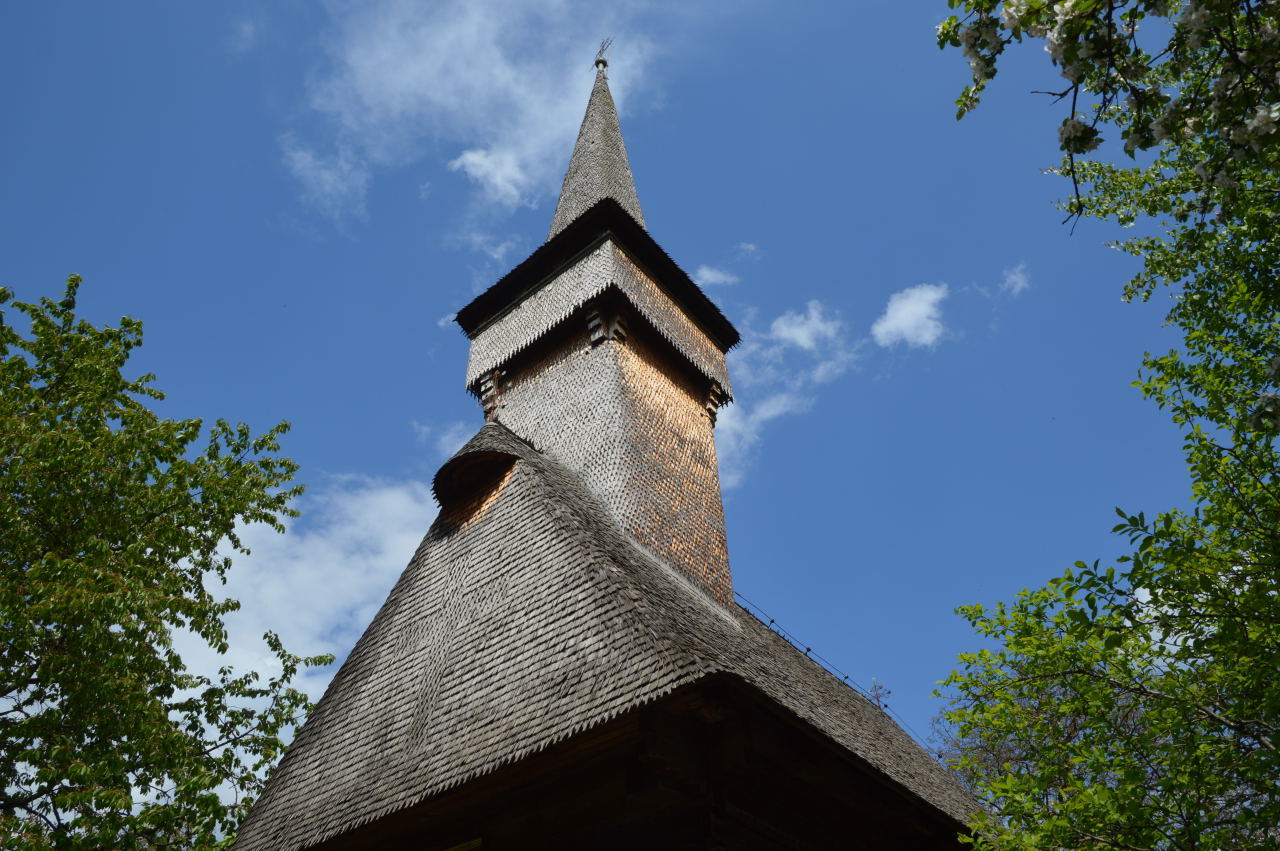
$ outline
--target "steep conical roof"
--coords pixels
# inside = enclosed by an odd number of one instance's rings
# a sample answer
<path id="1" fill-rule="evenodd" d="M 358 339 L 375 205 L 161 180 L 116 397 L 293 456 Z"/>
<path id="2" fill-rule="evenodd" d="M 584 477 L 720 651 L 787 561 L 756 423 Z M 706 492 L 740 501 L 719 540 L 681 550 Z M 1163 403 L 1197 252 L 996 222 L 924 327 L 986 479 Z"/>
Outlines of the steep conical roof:
<path id="1" fill-rule="evenodd" d="M 920 801 L 921 811 L 964 822 L 974 803 L 954 779 L 884 713 L 749 614 L 718 603 L 627 535 L 576 474 L 497 423 L 489 423 L 440 470 L 433 485 L 443 509 L 387 600 L 347 659 L 272 776 L 237 837 L 237 851 L 290 851 L 310 847 L 499 769 L 692 683 L 717 675 L 732 677 L 779 706 L 794 722 L 841 748 L 887 784 Z"/>
<path id="2" fill-rule="evenodd" d="M 548 238 L 552 238 L 584 212 L 605 197 L 612 197 L 643 227 L 644 221 L 613 100 L 608 86 L 605 60 L 599 58 L 595 82 L 560 195 Z"/>

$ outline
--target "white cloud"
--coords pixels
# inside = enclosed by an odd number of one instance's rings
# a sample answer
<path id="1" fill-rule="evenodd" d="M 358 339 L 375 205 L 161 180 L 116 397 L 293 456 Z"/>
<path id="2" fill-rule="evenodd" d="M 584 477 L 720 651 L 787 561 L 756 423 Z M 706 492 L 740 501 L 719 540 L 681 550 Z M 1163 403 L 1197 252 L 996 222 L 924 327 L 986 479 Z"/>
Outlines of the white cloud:
<path id="1" fill-rule="evenodd" d="M 320 212 L 339 223 L 349 217 L 365 218 L 365 196 L 369 181 L 369 172 L 365 163 L 347 147 L 343 146 L 333 155 L 318 154 L 292 135 L 285 135 L 280 141 L 285 165 L 301 185 L 303 200 Z"/>
<path id="2" fill-rule="evenodd" d="M 427 482 L 383 480 L 361 477 L 339 477 L 307 493 L 297 503 L 303 517 L 290 522 L 283 536 L 260 524 L 240 531 L 252 554 L 234 556 L 226 587 L 213 588 L 215 595 L 239 599 L 242 608 L 227 617 L 230 651 L 221 657 L 189 635 L 176 635 L 179 649 L 191 670 L 210 672 L 225 664 L 270 675 L 279 669 L 261 637 L 268 629 L 278 633 L 287 649 L 304 656 L 332 652 L 343 658 L 373 617 L 434 518 L 436 510 Z M 317 699 L 336 670 L 336 665 L 304 673 L 298 686 Z"/>
<path id="3" fill-rule="evenodd" d="M 420 200 L 426 200 L 429 198 L 431 186 L 430 182 L 422 182 L 418 188 L 418 195 Z"/>
<path id="4" fill-rule="evenodd" d="M 773 419 L 789 414 L 804 413 L 812 407 L 813 399 L 786 392 L 777 392 L 769 395 L 748 407 L 735 402 L 722 410 L 717 420 L 716 431 L 716 446 L 722 488 L 728 490 L 741 485 L 754 455 L 758 450 L 764 426 Z"/>
<path id="5" fill-rule="evenodd" d="M 482 187 L 488 199 L 502 206 L 514 208 L 524 201 L 531 188 L 531 180 L 515 151 L 510 150 L 472 149 L 464 152 L 449 163 L 449 169 L 456 171 L 461 171 Z"/>
<path id="6" fill-rule="evenodd" d="M 738 276 L 726 270 L 704 264 L 698 266 L 693 275 L 693 280 L 700 286 L 732 285 L 740 282 Z"/>
<path id="7" fill-rule="evenodd" d="M 438 434 L 435 441 L 435 447 L 441 456 L 447 458 L 455 454 L 474 434 L 478 428 L 461 421 L 455 421 L 449 425 Z"/>
<path id="8" fill-rule="evenodd" d="M 761 252 L 759 246 L 754 243 L 743 241 L 738 244 L 736 251 L 736 255 L 742 259 L 758 259 Z"/>
<path id="9" fill-rule="evenodd" d="M 1016 266 L 1004 270 L 1001 290 L 1013 296 L 1017 296 L 1030 287 L 1030 277 L 1025 262 L 1021 262 Z"/>
<path id="10" fill-rule="evenodd" d="M 471 231 L 459 235 L 460 241 L 475 251 L 484 254 L 497 263 L 501 263 L 511 250 L 518 247 L 521 241 L 517 236 L 511 236 L 501 239 L 491 234 L 479 231 Z"/>
<path id="11" fill-rule="evenodd" d="M 765 425 L 781 416 L 807 412 L 815 402 L 810 393 L 818 385 L 832 381 L 845 373 L 856 360 L 858 345 L 850 342 L 844 322 L 816 299 L 807 303 L 804 312 L 788 311 L 775 318 L 763 334 L 746 326 L 742 344 L 729 355 L 730 372 L 735 386 L 736 402 L 722 411 L 717 422 L 716 439 L 722 485 L 726 490 L 740 485 L 759 450 Z"/>
<path id="12" fill-rule="evenodd" d="M 805 314 L 788 312 L 776 318 L 771 325 L 770 335 L 772 339 L 787 343 L 810 352 L 816 352 L 823 345 L 838 341 L 844 324 L 838 318 L 827 316 L 821 303 L 812 299 L 807 305 Z"/>
<path id="13" fill-rule="evenodd" d="M 329 147 L 350 152 L 352 170 L 401 165 L 423 155 L 428 145 L 442 152 L 450 167 L 474 181 L 484 199 L 502 209 L 539 203 L 559 185 L 595 74 L 591 62 L 602 32 L 617 36 L 611 52 L 610 85 L 616 102 L 624 109 L 630 91 L 644 83 L 657 42 L 644 32 L 657 18 L 648 3 L 598 4 L 582 0 L 440 0 L 426 4 L 401 0 L 373 0 L 335 6 L 329 65 L 316 76 L 310 90 L 310 105 L 328 120 L 328 142 L 310 144 L 308 152 Z M 356 183 L 345 200 L 359 208 L 368 183 Z M 689 19 L 691 12 L 675 9 L 662 11 L 665 17 Z"/>
<path id="14" fill-rule="evenodd" d="M 940 304 L 947 297 L 949 290 L 946 284 L 922 284 L 895 293 L 890 297 L 885 312 L 872 325 L 872 335 L 880 346 L 887 347 L 903 341 L 910 347 L 934 347 L 946 332 L 942 321 Z"/>
<path id="15" fill-rule="evenodd" d="M 452 325 L 455 321 L 456 317 L 456 313 L 450 313 L 439 318 L 436 323 L 438 328 L 446 328 Z"/>
<path id="16" fill-rule="evenodd" d="M 767 333 L 759 333 L 748 327 L 744 332 L 742 344 L 729 355 L 731 374 L 735 386 L 754 387 L 765 390 L 775 387 L 793 387 L 828 382 L 842 375 L 855 362 L 857 345 L 850 342 L 845 324 L 838 314 L 834 314 L 819 301 L 810 300 L 802 313 L 788 311 L 772 320 Z"/>

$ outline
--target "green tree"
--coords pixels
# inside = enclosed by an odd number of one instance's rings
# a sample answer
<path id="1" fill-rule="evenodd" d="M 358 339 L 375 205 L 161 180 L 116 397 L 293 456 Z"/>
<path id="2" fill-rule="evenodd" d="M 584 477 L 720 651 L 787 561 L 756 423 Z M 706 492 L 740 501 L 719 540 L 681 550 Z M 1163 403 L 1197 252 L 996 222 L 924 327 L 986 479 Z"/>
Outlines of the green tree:
<path id="1" fill-rule="evenodd" d="M 1242 0 L 949 0 L 959 13 L 938 26 L 939 45 L 962 48 L 974 78 L 957 102 L 961 116 L 976 107 L 1005 50 L 1018 41 L 1041 42 L 1064 80 L 1056 93 L 1066 112 L 1057 132 L 1064 158 L 1058 171 L 1074 183 L 1063 211 L 1143 227 L 1115 247 L 1142 260 L 1141 270 L 1123 289 L 1127 299 L 1145 299 L 1166 287 L 1173 300 L 1167 321 L 1182 332 L 1180 349 L 1145 356 L 1137 386 L 1183 429 L 1191 506 L 1148 516 L 1121 511 L 1116 531 L 1131 540 L 1133 552 L 1111 568 L 1080 563 L 1050 584 L 993 609 L 971 606 L 959 610 L 995 648 L 963 656 L 947 684 L 961 772 L 991 809 L 976 819 L 976 843 L 983 847 L 1280 848 L 1280 457 L 1277 452 L 1280 368 L 1280 37 L 1280 3 Z"/>
<path id="2" fill-rule="evenodd" d="M 285 423 L 255 438 L 246 426 L 217 421 L 201 454 L 191 449 L 203 430 L 199 420 L 166 420 L 145 405 L 163 398 L 149 374 L 132 380 L 121 375 L 129 355 L 142 341 L 141 323 L 125 317 L 117 327 L 97 327 L 75 316 L 78 277 L 71 277 L 61 300 L 11 304 L 11 291 L 0 287 L 0 778 L 0 835 L 5 848 L 134 848 L 214 846 L 232 833 L 282 748 L 281 735 L 308 708 L 306 696 L 288 686 L 300 667 L 328 662 L 327 656 L 305 659 L 287 653 L 273 634 L 265 636 L 282 669 L 269 679 L 224 668 L 208 675 L 187 670 L 174 646 L 175 630 L 187 630 L 220 652 L 228 649 L 223 617 L 239 604 L 216 597 L 205 585 L 224 578 L 231 561 L 218 551 L 225 544 L 246 553 L 234 532 L 239 523 L 267 523 L 278 529 L 300 487 L 288 487 L 297 465 L 275 455 Z"/>

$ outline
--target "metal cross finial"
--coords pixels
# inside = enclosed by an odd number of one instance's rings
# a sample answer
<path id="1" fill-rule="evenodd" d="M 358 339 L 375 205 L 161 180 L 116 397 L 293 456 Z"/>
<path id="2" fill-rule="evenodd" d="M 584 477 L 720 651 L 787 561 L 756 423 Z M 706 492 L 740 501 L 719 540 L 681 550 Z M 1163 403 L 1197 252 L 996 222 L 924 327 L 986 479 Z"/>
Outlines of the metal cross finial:
<path id="1" fill-rule="evenodd" d="M 613 43 L 613 37 L 602 39 L 595 61 L 595 65 L 598 69 L 603 70 L 607 68 L 608 62 L 605 55 Z"/>

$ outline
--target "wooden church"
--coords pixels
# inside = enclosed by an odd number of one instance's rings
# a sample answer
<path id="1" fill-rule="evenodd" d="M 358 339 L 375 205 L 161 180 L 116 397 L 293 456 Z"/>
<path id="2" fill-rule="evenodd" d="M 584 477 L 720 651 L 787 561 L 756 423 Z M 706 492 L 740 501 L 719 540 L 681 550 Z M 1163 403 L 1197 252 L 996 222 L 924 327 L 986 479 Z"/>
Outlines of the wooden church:
<path id="1" fill-rule="evenodd" d="M 734 603 L 714 440 L 716 412 L 732 398 L 724 354 L 740 340 L 736 329 L 647 232 L 601 59 L 546 244 L 456 315 L 471 344 L 466 383 L 483 407 L 485 425 L 433 478 L 441 510 L 404 572 L 294 741 L 237 836 L 236 849 L 627 849 L 953 848 L 973 803 L 958 784 L 884 713 Z"/>

